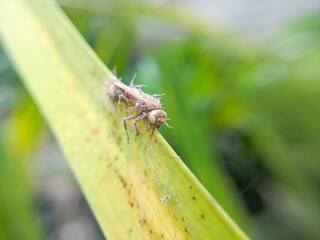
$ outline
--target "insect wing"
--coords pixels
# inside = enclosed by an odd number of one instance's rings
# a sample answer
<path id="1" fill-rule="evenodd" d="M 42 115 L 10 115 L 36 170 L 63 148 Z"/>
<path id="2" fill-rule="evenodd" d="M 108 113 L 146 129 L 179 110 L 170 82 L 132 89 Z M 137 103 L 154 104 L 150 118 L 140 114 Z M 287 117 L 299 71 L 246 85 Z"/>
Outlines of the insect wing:
<path id="1" fill-rule="evenodd" d="M 122 83 L 122 82 L 117 81 L 113 83 L 115 84 L 115 86 L 122 90 L 123 92 L 124 90 L 125 95 L 129 96 L 134 99 L 138 101 L 143 101 L 143 97 L 139 92 L 139 90 L 135 88 L 131 88 Z"/>

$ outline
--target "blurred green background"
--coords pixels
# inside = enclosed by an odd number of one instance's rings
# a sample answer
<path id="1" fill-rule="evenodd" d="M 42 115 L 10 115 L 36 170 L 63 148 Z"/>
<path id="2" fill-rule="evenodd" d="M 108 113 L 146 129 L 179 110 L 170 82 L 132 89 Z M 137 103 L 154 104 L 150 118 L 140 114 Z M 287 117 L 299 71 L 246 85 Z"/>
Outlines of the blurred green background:
<path id="1" fill-rule="evenodd" d="M 137 72 L 136 83 L 147 84 L 146 93 L 166 93 L 162 100 L 174 130 L 161 127 L 160 131 L 197 177 L 220 204 L 253 239 L 320 239 L 320 6 L 314 1 L 305 1 L 303 6 L 288 1 L 259 4 L 246 1 L 241 5 L 235 1 L 226 2 L 218 1 L 197 3 L 193 1 L 182 2 L 150 1 L 84 1 L 64 0 L 59 2 L 68 16 L 105 64 L 128 84 Z M 5 49 L 0 48 L 0 239 L 104 239 L 56 143 L 35 104 L 26 91 L 5 53 Z"/>

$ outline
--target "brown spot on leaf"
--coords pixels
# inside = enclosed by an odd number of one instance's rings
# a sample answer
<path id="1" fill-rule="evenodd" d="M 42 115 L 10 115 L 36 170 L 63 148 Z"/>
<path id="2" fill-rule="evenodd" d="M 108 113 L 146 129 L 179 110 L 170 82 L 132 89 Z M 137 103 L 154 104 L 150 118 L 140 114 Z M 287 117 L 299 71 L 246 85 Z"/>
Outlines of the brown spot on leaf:
<path id="1" fill-rule="evenodd" d="M 141 220 L 140 218 L 139 222 L 142 228 L 143 227 L 144 227 L 146 223 L 146 220 L 145 219 Z"/>
<path id="2" fill-rule="evenodd" d="M 91 131 L 92 134 L 98 136 L 100 133 L 100 129 L 96 127 L 97 128 L 93 128 Z"/>

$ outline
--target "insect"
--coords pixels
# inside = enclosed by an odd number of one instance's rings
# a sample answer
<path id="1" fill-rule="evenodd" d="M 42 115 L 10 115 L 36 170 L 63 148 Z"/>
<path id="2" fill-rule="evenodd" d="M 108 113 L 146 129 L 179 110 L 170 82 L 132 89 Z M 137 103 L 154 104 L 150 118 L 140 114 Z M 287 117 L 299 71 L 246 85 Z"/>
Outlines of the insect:
<path id="1" fill-rule="evenodd" d="M 129 120 L 133 120 L 132 125 L 135 129 L 138 136 L 139 134 L 138 129 L 136 123 L 144 119 L 148 119 L 152 130 L 158 129 L 164 122 L 167 127 L 172 127 L 166 123 L 167 117 L 166 112 L 162 110 L 162 104 L 159 97 L 160 95 L 155 94 L 151 95 L 144 93 L 141 89 L 142 85 L 134 85 L 132 80 L 129 87 L 116 78 L 114 78 L 112 82 L 108 88 L 108 96 L 114 101 L 123 102 L 127 105 L 132 105 L 130 112 L 136 112 L 136 114 L 131 115 L 124 118 L 124 125 L 127 135 L 127 141 L 129 144 L 129 137 L 127 129 L 127 123 Z"/>

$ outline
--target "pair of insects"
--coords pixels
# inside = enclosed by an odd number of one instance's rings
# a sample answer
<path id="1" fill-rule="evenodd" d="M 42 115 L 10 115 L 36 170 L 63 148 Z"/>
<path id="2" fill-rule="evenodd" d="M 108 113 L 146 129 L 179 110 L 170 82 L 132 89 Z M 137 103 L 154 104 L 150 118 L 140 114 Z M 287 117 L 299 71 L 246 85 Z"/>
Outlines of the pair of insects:
<path id="1" fill-rule="evenodd" d="M 167 117 L 166 112 L 162 110 L 162 104 L 159 97 L 160 95 L 150 95 L 142 92 L 141 88 L 143 85 L 133 85 L 134 77 L 129 86 L 125 85 L 121 81 L 114 77 L 111 83 L 108 88 L 108 96 L 115 102 L 123 102 L 127 105 L 132 105 L 130 112 L 135 114 L 128 116 L 124 118 L 124 125 L 127 135 L 127 140 L 129 144 L 129 137 L 127 129 L 127 122 L 130 120 L 134 120 L 131 122 L 136 131 L 137 135 L 139 134 L 136 124 L 140 121 L 144 119 L 148 120 L 153 131 L 159 128 L 164 122 L 167 127 L 172 127 L 166 123 Z"/>

